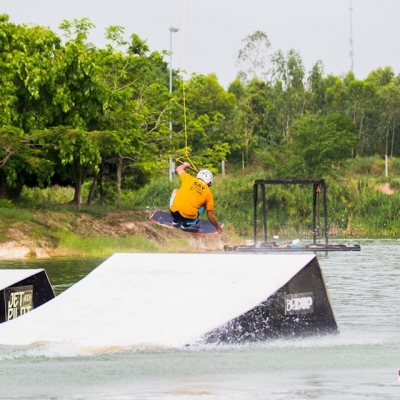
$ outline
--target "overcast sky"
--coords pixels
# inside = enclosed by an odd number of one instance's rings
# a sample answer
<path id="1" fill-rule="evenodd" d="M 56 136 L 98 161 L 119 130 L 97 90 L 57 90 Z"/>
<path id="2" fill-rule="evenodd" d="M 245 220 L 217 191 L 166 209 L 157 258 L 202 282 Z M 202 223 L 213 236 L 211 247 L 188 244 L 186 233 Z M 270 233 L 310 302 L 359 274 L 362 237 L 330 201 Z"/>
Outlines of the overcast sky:
<path id="1" fill-rule="evenodd" d="M 238 70 L 236 64 L 238 52 L 243 45 L 243 39 L 258 30 L 266 33 L 271 43 L 270 53 L 280 50 L 284 52 L 293 49 L 299 52 L 307 70 L 319 60 L 323 61 L 325 74 L 341 75 L 351 70 L 350 41 L 350 4 L 352 4 L 353 48 L 354 71 L 357 78 L 363 79 L 373 70 L 380 67 L 391 66 L 397 75 L 400 71 L 400 0 L 113 0 L 0 0 L 0 12 L 8 14 L 14 23 L 31 23 L 47 26 L 56 32 L 62 20 L 87 17 L 96 25 L 89 40 L 99 47 L 104 45 L 104 31 L 107 26 L 118 25 L 125 27 L 127 39 L 134 32 L 147 43 L 151 51 L 170 50 L 170 27 L 178 28 L 179 32 L 172 34 L 172 68 L 203 74 L 215 73 L 220 83 L 226 88 L 236 77 Z"/>

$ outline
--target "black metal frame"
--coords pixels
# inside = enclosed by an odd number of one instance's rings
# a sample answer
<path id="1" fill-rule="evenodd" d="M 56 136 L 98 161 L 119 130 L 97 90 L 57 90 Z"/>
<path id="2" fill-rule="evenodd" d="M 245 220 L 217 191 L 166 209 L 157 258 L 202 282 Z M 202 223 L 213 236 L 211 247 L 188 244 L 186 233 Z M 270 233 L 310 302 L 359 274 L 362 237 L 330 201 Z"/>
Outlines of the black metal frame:
<path id="1" fill-rule="evenodd" d="M 263 223 L 264 242 L 267 243 L 267 214 L 266 193 L 265 186 L 272 184 L 283 184 L 287 185 L 294 184 L 312 184 L 313 186 L 313 244 L 316 244 L 317 234 L 316 217 L 316 209 L 318 189 L 320 187 L 323 195 L 324 218 L 325 222 L 324 227 L 325 242 L 328 246 L 328 223 L 327 200 L 326 194 L 327 190 L 325 180 L 323 179 L 306 179 L 302 180 L 296 179 L 266 179 L 264 180 L 256 180 L 253 187 L 254 213 L 254 243 L 256 246 L 257 240 L 257 215 L 258 193 L 258 186 L 260 185 L 261 189 L 262 201 Z"/>

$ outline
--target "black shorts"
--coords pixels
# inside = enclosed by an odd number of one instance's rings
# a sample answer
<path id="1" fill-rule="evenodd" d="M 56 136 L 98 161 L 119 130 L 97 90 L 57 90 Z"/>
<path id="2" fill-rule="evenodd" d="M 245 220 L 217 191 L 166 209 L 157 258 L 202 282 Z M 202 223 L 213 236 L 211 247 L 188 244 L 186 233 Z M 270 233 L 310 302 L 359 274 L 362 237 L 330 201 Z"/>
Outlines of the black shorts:
<path id="1" fill-rule="evenodd" d="M 173 220 L 181 222 L 192 222 L 197 220 L 199 218 L 192 219 L 186 218 L 181 215 L 178 211 L 172 212 L 170 209 L 170 213 L 173 219 Z"/>

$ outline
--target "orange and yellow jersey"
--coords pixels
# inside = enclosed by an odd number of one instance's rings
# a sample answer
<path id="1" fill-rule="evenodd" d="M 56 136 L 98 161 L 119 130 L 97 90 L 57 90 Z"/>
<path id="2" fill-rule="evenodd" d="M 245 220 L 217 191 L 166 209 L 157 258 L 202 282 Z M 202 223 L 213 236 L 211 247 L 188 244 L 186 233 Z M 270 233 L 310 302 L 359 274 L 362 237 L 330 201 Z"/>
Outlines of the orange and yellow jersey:
<path id="1" fill-rule="evenodd" d="M 176 194 L 171 207 L 171 211 L 174 212 L 178 211 L 184 217 L 190 219 L 194 219 L 198 217 L 199 208 L 204 204 L 207 211 L 214 211 L 214 201 L 212 193 L 208 185 L 202 180 L 192 176 L 185 172 L 180 173 L 181 186 Z"/>

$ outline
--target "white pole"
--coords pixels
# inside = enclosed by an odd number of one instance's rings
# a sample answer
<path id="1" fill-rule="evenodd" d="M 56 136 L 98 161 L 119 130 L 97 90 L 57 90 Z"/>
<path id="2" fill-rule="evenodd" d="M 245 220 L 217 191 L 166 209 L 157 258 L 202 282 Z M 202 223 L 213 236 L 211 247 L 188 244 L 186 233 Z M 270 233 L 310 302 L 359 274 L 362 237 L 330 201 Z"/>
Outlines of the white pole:
<path id="1" fill-rule="evenodd" d="M 170 92 L 172 95 L 172 33 L 175 33 L 179 31 L 179 29 L 172 27 L 169 28 L 170 32 L 170 60 L 169 67 L 170 71 L 169 86 Z M 172 181 L 172 176 L 174 168 L 173 165 L 172 159 L 170 156 L 169 161 L 169 180 Z M 170 138 L 172 141 L 172 122 L 171 120 L 169 124 L 170 134 Z"/>
<path id="2" fill-rule="evenodd" d="M 385 155 L 385 177 L 388 177 L 388 157 L 389 156 Z"/>

